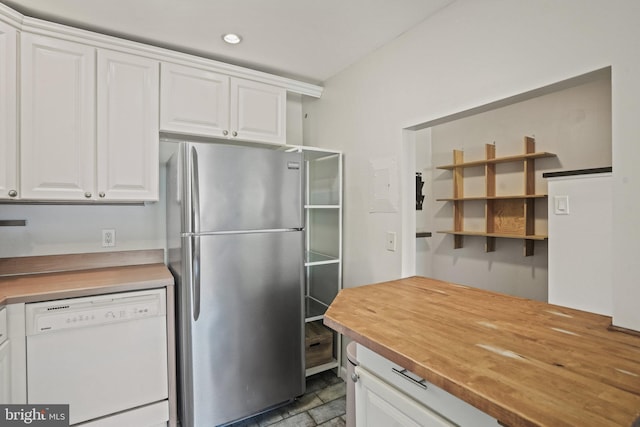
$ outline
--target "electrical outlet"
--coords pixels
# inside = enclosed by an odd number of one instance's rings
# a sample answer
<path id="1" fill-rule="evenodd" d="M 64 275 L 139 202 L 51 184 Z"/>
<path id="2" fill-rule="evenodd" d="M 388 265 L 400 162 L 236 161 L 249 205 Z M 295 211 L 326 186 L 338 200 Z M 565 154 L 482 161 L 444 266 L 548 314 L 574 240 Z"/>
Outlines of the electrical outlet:
<path id="1" fill-rule="evenodd" d="M 389 251 L 395 251 L 396 249 L 396 233 L 394 232 L 387 232 L 386 235 L 386 249 Z"/>
<path id="2" fill-rule="evenodd" d="M 103 229 L 102 232 L 102 247 L 115 247 L 116 243 L 115 229 Z"/>

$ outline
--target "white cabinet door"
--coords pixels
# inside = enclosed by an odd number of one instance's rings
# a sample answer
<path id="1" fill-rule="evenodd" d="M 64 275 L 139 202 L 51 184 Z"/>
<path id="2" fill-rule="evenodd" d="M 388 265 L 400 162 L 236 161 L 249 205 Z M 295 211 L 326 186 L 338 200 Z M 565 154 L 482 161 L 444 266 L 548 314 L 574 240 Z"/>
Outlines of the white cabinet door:
<path id="1" fill-rule="evenodd" d="M 244 140 L 262 142 L 282 144 L 286 144 L 286 89 L 243 79 L 233 78 L 231 82 L 231 104 L 230 108 L 231 130 L 233 137 Z"/>
<path id="2" fill-rule="evenodd" d="M 248 141 L 282 144 L 286 143 L 286 90 L 266 84 L 219 74 L 208 70 L 167 63 L 163 63 L 161 73 L 161 88 L 160 129 L 164 132 L 218 138 L 224 138 Z"/>
<path id="3" fill-rule="evenodd" d="M 226 137 L 229 133 L 229 77 L 206 70 L 166 63 L 162 63 L 161 90 L 160 127 L 162 131 L 213 137 Z"/>
<path id="4" fill-rule="evenodd" d="M 4 308 L 0 308 L 0 404 L 4 404 L 11 403 L 11 384 L 10 361 L 10 355 L 9 348 L 10 342 L 8 339 L 7 316 L 7 310 Z"/>
<path id="5" fill-rule="evenodd" d="M 0 344 L 0 404 L 6 404 L 11 403 L 11 383 L 10 360 L 10 354 L 9 349 L 10 341 L 6 340 L 4 343 Z"/>
<path id="6" fill-rule="evenodd" d="M 94 165 L 95 153 L 95 48 L 85 45 L 26 33 L 22 33 L 21 40 L 21 198 L 48 200 L 56 199 L 79 200 L 92 197 L 92 192 L 95 187 Z"/>
<path id="7" fill-rule="evenodd" d="M 159 104 L 159 62 L 142 57 L 101 49 L 98 54 L 97 85 L 97 198 L 107 200 L 128 200 L 145 201 L 158 200 L 159 166 L 158 110 Z"/>
<path id="8" fill-rule="evenodd" d="M 17 167 L 17 50 L 16 29 L 0 21 L 0 95 L 0 141 L 0 199 L 11 199 L 18 196 Z"/>
<path id="9" fill-rule="evenodd" d="M 358 376 L 355 389 L 356 419 L 356 427 L 450 427 L 455 425 L 415 401 L 362 368 L 356 366 L 355 371 Z"/>

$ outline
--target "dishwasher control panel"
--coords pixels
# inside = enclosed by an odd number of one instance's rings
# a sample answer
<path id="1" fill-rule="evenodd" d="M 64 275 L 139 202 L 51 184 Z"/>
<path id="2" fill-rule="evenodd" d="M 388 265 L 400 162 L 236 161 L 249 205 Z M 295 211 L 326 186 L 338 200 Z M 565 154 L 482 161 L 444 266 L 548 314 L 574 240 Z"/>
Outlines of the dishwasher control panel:
<path id="1" fill-rule="evenodd" d="M 29 304 L 26 307 L 27 315 L 26 328 L 27 335 L 31 335 L 66 329 L 101 325 L 165 315 L 165 297 L 164 290 L 146 291 L 78 298 Z"/>

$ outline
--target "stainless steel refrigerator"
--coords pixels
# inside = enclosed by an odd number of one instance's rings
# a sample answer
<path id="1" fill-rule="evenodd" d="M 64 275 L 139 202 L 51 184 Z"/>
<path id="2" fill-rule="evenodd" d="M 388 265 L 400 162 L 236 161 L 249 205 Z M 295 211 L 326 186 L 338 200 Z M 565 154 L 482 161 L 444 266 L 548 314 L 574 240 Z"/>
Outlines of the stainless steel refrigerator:
<path id="1" fill-rule="evenodd" d="M 208 427 L 222 425 L 263 411 L 303 394 L 305 389 L 304 358 L 304 316 L 303 295 L 304 269 L 303 160 L 301 154 L 258 148 L 208 143 L 182 143 L 167 165 L 167 229 L 169 266 L 176 279 L 177 299 L 178 383 L 179 415 L 182 427 Z"/>

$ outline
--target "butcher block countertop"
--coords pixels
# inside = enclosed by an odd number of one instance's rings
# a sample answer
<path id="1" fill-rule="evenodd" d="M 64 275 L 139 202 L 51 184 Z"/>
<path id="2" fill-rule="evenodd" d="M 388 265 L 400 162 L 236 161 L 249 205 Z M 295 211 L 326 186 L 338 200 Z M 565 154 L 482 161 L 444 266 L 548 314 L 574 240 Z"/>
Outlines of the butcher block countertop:
<path id="1" fill-rule="evenodd" d="M 0 259 L 0 306 L 13 303 L 24 303 L 111 293 L 172 286 L 174 282 L 172 275 L 163 263 L 163 250 L 153 251 L 134 251 L 88 254 L 79 254 Z"/>
<path id="2" fill-rule="evenodd" d="M 474 406 L 508 426 L 566 426 L 595 427 L 640 425 L 640 399 L 640 336 L 610 330 L 611 318 L 604 316 L 421 277 L 412 277 L 394 281 L 342 290 L 326 312 L 324 322 L 328 326 Z"/>

